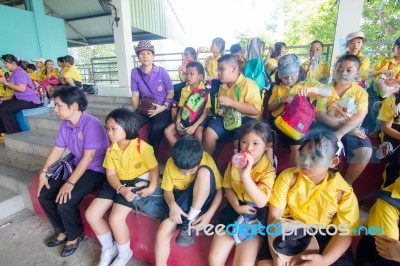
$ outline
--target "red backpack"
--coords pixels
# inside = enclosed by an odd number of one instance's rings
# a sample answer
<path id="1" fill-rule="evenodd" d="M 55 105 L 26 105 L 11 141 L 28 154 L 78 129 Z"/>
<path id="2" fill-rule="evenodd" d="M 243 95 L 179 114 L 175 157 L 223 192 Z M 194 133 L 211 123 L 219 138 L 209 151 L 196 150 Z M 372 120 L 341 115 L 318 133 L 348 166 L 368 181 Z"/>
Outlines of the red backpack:
<path id="1" fill-rule="evenodd" d="M 301 96 L 296 95 L 290 103 L 285 103 L 284 110 L 281 115 L 276 118 L 274 122 L 277 128 L 283 132 L 286 135 L 293 139 L 298 140 L 305 136 L 309 131 L 309 129 L 314 119 L 316 111 L 314 106 L 308 101 L 307 97 Z"/>

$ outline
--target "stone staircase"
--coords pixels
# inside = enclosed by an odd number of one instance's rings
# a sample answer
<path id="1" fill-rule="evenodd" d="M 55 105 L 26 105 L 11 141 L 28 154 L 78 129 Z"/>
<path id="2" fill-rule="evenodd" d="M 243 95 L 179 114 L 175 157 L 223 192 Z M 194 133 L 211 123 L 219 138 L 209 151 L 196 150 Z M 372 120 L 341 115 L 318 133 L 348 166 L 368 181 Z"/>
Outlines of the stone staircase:
<path id="1" fill-rule="evenodd" d="M 29 116 L 28 121 L 32 130 L 9 135 L 5 136 L 5 144 L 0 144 L 0 220 L 1 220 L 26 208 L 27 209 L 33 210 L 28 188 L 32 181 L 31 177 L 38 172 L 54 145 L 58 129 L 62 121 L 57 116 L 53 109 L 48 113 L 39 115 Z M 131 97 L 125 97 L 105 96 L 89 95 L 87 112 L 97 117 L 103 122 L 108 113 L 115 109 L 123 106 L 127 107 L 131 107 Z"/>

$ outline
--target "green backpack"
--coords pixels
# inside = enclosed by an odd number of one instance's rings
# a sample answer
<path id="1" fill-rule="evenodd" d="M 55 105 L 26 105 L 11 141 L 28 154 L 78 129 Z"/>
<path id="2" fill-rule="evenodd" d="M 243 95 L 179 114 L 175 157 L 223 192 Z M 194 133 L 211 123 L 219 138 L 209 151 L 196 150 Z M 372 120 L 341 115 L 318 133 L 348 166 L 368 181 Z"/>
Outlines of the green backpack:
<path id="1" fill-rule="evenodd" d="M 206 89 L 196 88 L 191 93 L 186 102 L 182 108 L 181 117 L 181 121 L 183 125 L 183 126 L 187 127 L 193 125 L 199 118 L 203 113 L 205 109 L 209 96 L 209 90 Z"/>

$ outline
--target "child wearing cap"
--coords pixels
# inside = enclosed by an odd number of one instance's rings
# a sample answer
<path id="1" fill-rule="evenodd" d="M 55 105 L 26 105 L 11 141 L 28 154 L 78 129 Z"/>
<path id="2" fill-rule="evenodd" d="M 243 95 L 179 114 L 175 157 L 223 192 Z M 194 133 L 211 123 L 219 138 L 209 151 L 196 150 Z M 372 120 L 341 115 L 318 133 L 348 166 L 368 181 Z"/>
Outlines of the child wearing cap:
<path id="1" fill-rule="evenodd" d="M 214 153 L 216 146 L 218 140 L 225 140 L 230 139 L 237 140 L 239 137 L 239 133 L 242 128 L 246 127 L 246 124 L 259 119 L 262 107 L 262 103 L 258 85 L 253 81 L 243 76 L 239 71 L 239 63 L 234 55 L 229 54 L 221 57 L 218 61 L 218 74 L 219 80 L 223 83 L 220 88 L 218 94 L 218 117 L 214 120 L 210 122 L 206 130 L 205 130 L 203 142 L 205 151 L 211 155 Z M 235 128 L 226 129 L 226 119 L 229 117 L 227 112 L 240 112 L 241 119 Z"/>
<path id="2" fill-rule="evenodd" d="M 174 89 L 170 77 L 164 68 L 153 64 L 155 51 L 154 47 L 150 41 L 140 41 L 135 48 L 136 55 L 138 56 L 141 66 L 137 68 L 133 68 L 131 72 L 132 105 L 135 112 L 136 117 L 139 121 L 139 128 L 143 127 L 145 124 L 150 123 L 149 142 L 153 147 L 155 153 L 157 155 L 158 147 L 164 134 L 163 133 L 165 128 L 171 124 L 171 110 L 174 94 Z M 143 100 L 144 98 L 151 99 L 151 108 L 142 108 Z"/>
<path id="3" fill-rule="evenodd" d="M 330 70 L 329 65 L 320 58 L 322 55 L 324 46 L 322 42 L 317 40 L 310 43 L 309 52 L 309 59 L 301 65 L 306 74 L 306 80 L 313 79 L 325 84 L 327 83 L 330 76 Z"/>
<path id="4" fill-rule="evenodd" d="M 305 75 L 298 56 L 293 54 L 288 54 L 283 56 L 279 59 L 277 69 L 276 84 L 273 88 L 271 96 L 268 103 L 268 109 L 271 113 L 270 119 L 270 123 L 281 139 L 285 144 L 290 146 L 291 153 L 290 156 L 290 165 L 294 167 L 297 165 L 298 148 L 301 140 L 295 140 L 287 136 L 275 126 L 274 121 L 284 110 L 284 106 L 286 103 L 290 103 L 294 96 L 297 94 L 310 97 L 311 102 L 315 101 L 319 95 L 326 96 L 330 95 L 331 91 L 325 88 L 318 88 L 321 84 L 317 81 L 314 80 L 304 81 Z"/>
<path id="5" fill-rule="evenodd" d="M 365 41 L 365 37 L 363 32 L 351 32 L 353 33 L 349 33 L 346 37 L 346 52 L 343 54 L 336 57 L 336 61 L 334 65 L 334 69 L 336 69 L 336 66 L 339 59 L 341 57 L 344 55 L 353 55 L 357 56 L 360 60 L 359 76 L 357 78 L 357 82 L 361 85 L 359 86 L 365 87 L 365 81 L 368 77 L 370 66 L 370 62 L 369 58 L 364 55 L 361 51 L 362 46 L 363 46 Z"/>
<path id="6" fill-rule="evenodd" d="M 339 157 L 342 150 L 333 131 L 323 130 L 312 130 L 308 135 L 304 137 L 299 149 L 299 166 L 295 168 L 290 168 L 283 171 L 276 180 L 269 203 L 268 224 L 276 224 L 282 217 L 292 219 L 303 223 L 310 227 L 318 226 L 318 231 L 315 236 L 319 245 L 319 253 L 304 255 L 294 258 L 297 261 L 291 261 L 290 265 L 323 265 L 352 265 L 351 242 L 351 230 L 359 228 L 359 211 L 357 199 L 351 187 L 336 170 L 336 166 L 340 163 Z M 259 256 L 259 265 L 289 265 L 284 262 L 278 263 L 279 256 L 275 253 L 276 249 L 270 249 L 266 244 Z M 273 259 L 276 264 L 271 264 Z"/>
<path id="7" fill-rule="evenodd" d="M 46 60 L 43 58 L 39 58 L 35 59 L 30 60 L 36 63 L 35 64 L 35 65 L 37 68 L 38 69 L 36 75 L 36 81 L 40 83 L 43 80 L 40 80 L 40 77 L 42 77 L 43 73 L 44 72 L 46 68 L 45 63 Z"/>
<path id="8" fill-rule="evenodd" d="M 395 42 L 392 49 L 394 55 L 389 57 L 384 57 L 373 67 L 373 71 L 369 73 L 369 77 L 376 78 L 383 75 L 385 77 L 391 79 L 391 78 L 400 81 L 400 37 L 398 37 Z M 370 112 L 369 116 L 372 121 L 370 137 L 377 137 L 382 127 L 382 121 L 376 118 L 382 105 L 381 99 L 378 99 L 377 89 L 375 85 L 373 90 L 368 90 L 370 97 L 370 104 L 371 104 L 369 112 Z M 371 82 L 374 84 L 374 81 Z"/>
<path id="9" fill-rule="evenodd" d="M 212 157 L 203 150 L 201 143 L 192 136 L 186 136 L 175 143 L 172 150 L 172 157 L 167 161 L 162 181 L 161 187 L 164 191 L 164 197 L 167 204 L 162 220 L 157 233 L 155 249 L 156 259 L 156 265 L 167 265 L 167 261 L 170 253 L 170 242 L 177 228 L 180 228 L 179 233 L 175 240 L 176 244 L 182 246 L 188 246 L 194 243 L 196 233 L 195 228 L 198 227 L 198 232 L 208 224 L 218 208 L 222 199 L 222 178 Z"/>
<path id="10" fill-rule="evenodd" d="M 351 185 L 359 176 L 365 168 L 372 154 L 372 146 L 370 140 L 363 131 L 358 129 L 368 112 L 368 93 L 354 81 L 358 75 L 360 60 L 356 55 L 345 55 L 337 60 L 333 83 L 329 84 L 332 91 L 332 95 L 328 97 L 318 99 L 316 109 L 316 116 L 318 123 L 314 126 L 319 127 L 324 127 L 336 133 L 337 139 L 342 141 L 345 146 L 349 165 L 344 177 Z M 341 121 L 329 114 L 329 108 L 335 101 L 346 99 L 353 98 L 356 106 L 356 112 L 348 119 Z"/>

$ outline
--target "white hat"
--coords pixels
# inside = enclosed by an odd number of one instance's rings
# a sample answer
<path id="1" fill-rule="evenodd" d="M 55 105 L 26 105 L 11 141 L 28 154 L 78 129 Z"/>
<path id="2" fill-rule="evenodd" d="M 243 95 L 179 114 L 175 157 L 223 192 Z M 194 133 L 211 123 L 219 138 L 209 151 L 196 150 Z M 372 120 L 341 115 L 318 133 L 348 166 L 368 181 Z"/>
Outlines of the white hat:
<path id="1" fill-rule="evenodd" d="M 45 63 L 46 60 L 43 58 L 36 58 L 38 59 L 33 59 L 30 61 L 36 62 L 40 62 Z"/>

